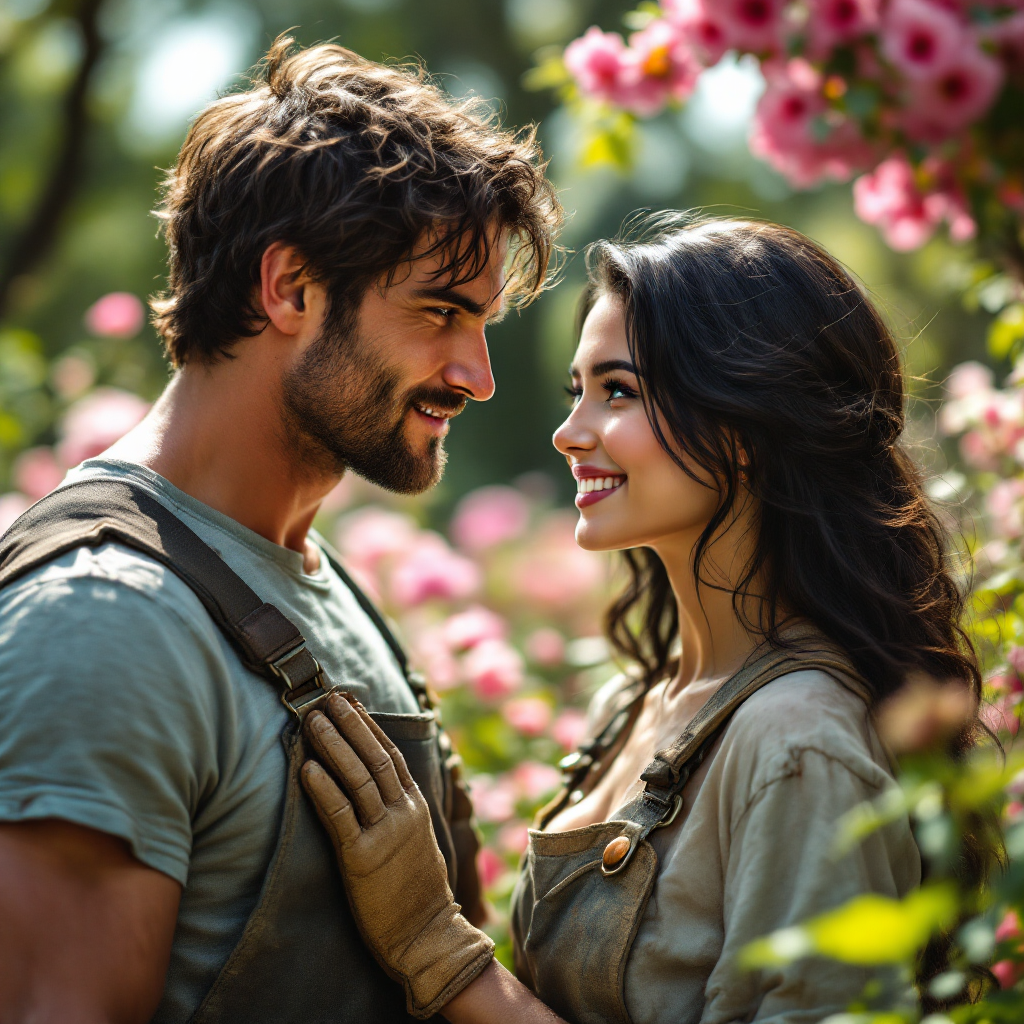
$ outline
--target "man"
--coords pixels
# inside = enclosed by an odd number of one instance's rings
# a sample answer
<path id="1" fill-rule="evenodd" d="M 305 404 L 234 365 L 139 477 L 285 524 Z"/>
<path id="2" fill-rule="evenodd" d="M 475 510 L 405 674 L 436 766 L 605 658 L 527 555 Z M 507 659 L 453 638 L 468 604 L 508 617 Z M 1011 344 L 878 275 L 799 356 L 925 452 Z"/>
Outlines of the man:
<path id="1" fill-rule="evenodd" d="M 514 137 L 410 70 L 373 64 L 336 45 L 292 52 L 290 40 L 279 40 L 268 54 L 263 83 L 214 102 L 197 117 L 167 183 L 161 215 L 170 249 L 169 284 L 153 308 L 175 375 L 145 421 L 108 452 L 71 472 L 68 483 L 129 484 L 185 524 L 259 596 L 296 624 L 326 678 L 354 694 L 370 711 L 414 716 L 421 710 L 385 637 L 308 532 L 320 502 L 348 469 L 398 493 L 418 493 L 438 482 L 450 418 L 493 393 L 484 329 L 508 304 L 530 300 L 543 285 L 560 212 L 532 136 Z M 65 552 L 0 589 L 0 1014 L 3 1022 L 116 1022 L 390 1020 L 402 1013 L 401 991 L 359 950 L 329 956 L 331 916 L 347 912 L 333 869 L 303 828 L 282 735 L 291 715 L 267 680 L 248 668 L 192 587 L 156 559 L 121 543 L 107 543 Z"/>

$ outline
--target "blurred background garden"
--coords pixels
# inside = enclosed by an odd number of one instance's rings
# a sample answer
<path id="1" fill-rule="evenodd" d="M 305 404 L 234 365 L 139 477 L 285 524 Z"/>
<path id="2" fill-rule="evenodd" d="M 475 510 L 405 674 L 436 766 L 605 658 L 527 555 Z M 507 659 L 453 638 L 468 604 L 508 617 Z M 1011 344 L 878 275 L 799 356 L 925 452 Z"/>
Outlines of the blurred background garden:
<path id="1" fill-rule="evenodd" d="M 466 764 L 486 845 L 480 863 L 500 941 L 509 886 L 531 815 L 560 783 L 556 763 L 582 739 L 587 699 L 615 670 L 601 636 L 601 611 L 614 584 L 613 563 L 574 546 L 573 482 L 549 441 L 560 420 L 586 242 L 613 232 L 638 207 L 694 208 L 780 220 L 820 241 L 849 267 L 881 306 L 902 342 L 911 393 L 909 439 L 951 524 L 961 533 L 962 578 L 976 581 L 972 620 L 990 678 L 986 719 L 1011 750 L 1008 763 L 952 767 L 918 757 L 900 781 L 933 877 L 933 901 L 845 921 L 846 932 L 868 935 L 865 946 L 819 951 L 877 963 L 879 929 L 904 937 L 883 956 L 909 967 L 933 928 L 960 926 L 959 958 L 933 998 L 954 998 L 967 986 L 971 967 L 999 961 L 998 984 L 1016 984 L 1024 834 L 1013 750 L 1024 670 L 1020 541 L 1024 528 L 1024 406 L 1013 366 L 1023 331 L 1019 218 L 1024 196 L 1019 77 L 1024 69 L 1024 17 L 1012 3 L 731 0 L 633 4 L 600 0 L 0 0 L 0 530 L 59 482 L 67 468 L 104 449 L 139 419 L 168 380 L 168 368 L 147 318 L 145 300 L 163 286 L 164 250 L 151 209 L 193 114 L 211 97 L 239 87 L 277 33 L 288 30 L 302 43 L 333 39 L 372 59 L 420 60 L 453 95 L 477 94 L 509 125 L 536 123 L 568 216 L 562 284 L 488 331 L 498 393 L 489 403 L 473 404 L 452 427 L 445 481 L 422 498 L 397 498 L 348 478 L 329 496 L 317 524 L 395 620 L 442 703 L 442 713 Z M 984 900 L 946 888 L 965 822 L 988 808 L 1006 825 L 1011 870 Z M 860 834 L 893 812 L 892 801 L 850 826 Z M 935 76 L 921 64 L 946 52 Z M 917 1009 L 904 1007 L 893 1020 L 918 1020 Z"/>

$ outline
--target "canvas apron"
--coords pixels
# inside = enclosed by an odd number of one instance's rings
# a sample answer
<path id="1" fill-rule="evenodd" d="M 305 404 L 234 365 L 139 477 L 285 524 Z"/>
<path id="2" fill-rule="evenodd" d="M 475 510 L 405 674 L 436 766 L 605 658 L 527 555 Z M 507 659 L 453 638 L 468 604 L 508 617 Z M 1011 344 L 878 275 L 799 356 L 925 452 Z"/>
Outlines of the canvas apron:
<path id="1" fill-rule="evenodd" d="M 413 1019 L 406 1011 L 404 989 L 389 978 L 367 949 L 353 921 L 332 847 L 300 785 L 299 770 L 305 758 L 297 719 L 287 724 L 282 736 L 288 763 L 286 794 L 277 845 L 258 902 L 247 921 L 244 933 L 189 1024 L 382 1024 Z M 451 850 L 443 814 L 444 788 L 434 715 L 376 714 L 371 715 L 398 746 L 431 809 L 435 830 L 451 871 Z"/>
<path id="2" fill-rule="evenodd" d="M 653 829 L 673 823 L 680 811 L 683 789 L 723 729 L 733 711 L 756 690 L 784 674 L 817 668 L 848 682 L 853 671 L 847 659 L 824 642 L 811 652 L 770 651 L 757 657 L 717 690 L 671 746 L 659 752 L 641 776 L 646 788 L 613 819 L 565 832 L 532 831 L 512 899 L 512 930 L 517 976 L 569 1024 L 631 1024 L 624 1000 L 624 974 L 630 951 L 657 877 L 658 857 L 648 838 Z M 570 777 L 564 791 L 538 816 L 540 829 L 568 804 L 586 778 L 632 724 L 642 702 L 643 694 L 615 715 L 598 737 L 570 759 Z"/>

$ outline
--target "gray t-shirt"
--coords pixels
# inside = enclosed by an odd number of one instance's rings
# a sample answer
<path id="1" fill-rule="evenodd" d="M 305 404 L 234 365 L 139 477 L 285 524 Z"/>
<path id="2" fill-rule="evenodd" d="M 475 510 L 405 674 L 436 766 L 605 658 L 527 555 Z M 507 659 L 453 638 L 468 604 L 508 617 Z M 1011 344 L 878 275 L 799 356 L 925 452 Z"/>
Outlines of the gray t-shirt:
<path id="1" fill-rule="evenodd" d="M 246 669 L 189 587 L 159 563 L 125 547 L 109 543 L 96 549 L 80 548 L 46 565 L 0 592 L 0 822 L 60 818 L 124 838 L 137 859 L 181 882 L 183 890 L 164 999 L 155 1021 L 184 1022 L 191 1016 L 239 938 L 255 903 L 275 844 L 284 794 L 285 760 L 280 735 L 289 715 L 271 682 Z M 259 594 L 298 625 L 331 681 L 343 684 L 372 710 L 414 714 L 418 706 L 386 642 L 324 557 L 316 574 L 304 574 L 301 554 L 274 544 L 191 497 L 143 466 L 92 458 L 67 478 L 132 480 L 164 504 L 208 544 Z"/>

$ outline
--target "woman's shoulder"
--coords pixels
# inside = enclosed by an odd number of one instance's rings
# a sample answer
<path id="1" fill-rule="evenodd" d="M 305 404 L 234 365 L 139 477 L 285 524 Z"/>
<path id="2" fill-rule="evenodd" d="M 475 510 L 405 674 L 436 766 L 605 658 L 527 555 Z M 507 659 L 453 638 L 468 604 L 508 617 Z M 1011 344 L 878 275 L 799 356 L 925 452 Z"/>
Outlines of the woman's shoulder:
<path id="1" fill-rule="evenodd" d="M 891 784 L 891 772 L 886 755 L 873 726 L 869 709 L 863 698 L 838 678 L 820 669 L 809 668 L 788 673 L 767 684 L 746 700 L 735 712 L 722 738 L 720 750 L 735 767 L 745 769 L 762 784 L 799 770 L 808 752 L 841 765 L 874 788 Z"/>

